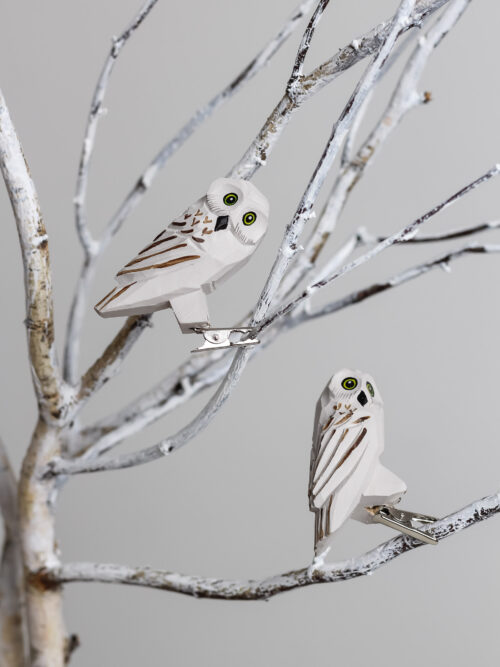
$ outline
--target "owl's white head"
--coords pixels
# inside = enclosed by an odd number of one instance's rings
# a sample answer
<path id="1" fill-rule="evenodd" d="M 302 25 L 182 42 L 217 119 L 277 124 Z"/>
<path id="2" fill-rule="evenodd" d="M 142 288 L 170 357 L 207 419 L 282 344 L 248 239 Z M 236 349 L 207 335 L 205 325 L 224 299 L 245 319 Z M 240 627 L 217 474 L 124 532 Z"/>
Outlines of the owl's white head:
<path id="1" fill-rule="evenodd" d="M 349 405 L 351 410 L 363 408 L 369 408 L 373 406 L 383 406 L 383 400 L 372 376 L 360 370 L 346 369 L 341 369 L 332 377 L 326 388 L 330 395 L 332 400 L 343 406 Z"/>
<path id="2" fill-rule="evenodd" d="M 217 219 L 215 231 L 223 233 L 225 229 L 230 230 L 244 245 L 258 245 L 267 230 L 269 211 L 269 203 L 266 197 L 250 182 L 242 179 L 220 177 L 209 186 L 206 197 L 208 206 Z"/>

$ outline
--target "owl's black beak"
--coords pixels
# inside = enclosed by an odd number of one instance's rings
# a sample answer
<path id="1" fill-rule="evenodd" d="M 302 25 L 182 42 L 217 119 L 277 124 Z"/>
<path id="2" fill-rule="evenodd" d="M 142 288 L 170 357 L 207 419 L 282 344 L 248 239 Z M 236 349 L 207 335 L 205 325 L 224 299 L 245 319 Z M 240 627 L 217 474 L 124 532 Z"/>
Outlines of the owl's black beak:
<path id="1" fill-rule="evenodd" d="M 215 232 L 216 232 L 220 230 L 225 230 L 228 226 L 229 220 L 229 216 L 225 215 L 223 216 L 218 216 L 217 221 L 216 219 Z"/>
<path id="2" fill-rule="evenodd" d="M 367 397 L 364 391 L 360 391 L 357 397 L 358 402 L 364 407 L 368 401 Z"/>

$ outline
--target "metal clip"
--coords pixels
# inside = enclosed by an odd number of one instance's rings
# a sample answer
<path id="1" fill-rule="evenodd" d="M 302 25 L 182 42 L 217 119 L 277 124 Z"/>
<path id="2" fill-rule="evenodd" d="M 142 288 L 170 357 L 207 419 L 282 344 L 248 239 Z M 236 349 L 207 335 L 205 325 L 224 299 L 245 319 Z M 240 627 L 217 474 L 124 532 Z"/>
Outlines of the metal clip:
<path id="1" fill-rule="evenodd" d="M 220 349 L 226 349 L 232 347 L 256 345 L 261 342 L 255 337 L 257 332 L 256 328 L 250 327 L 240 327 L 236 328 L 222 328 L 220 329 L 196 328 L 192 330 L 196 333 L 202 334 L 205 340 L 201 346 L 192 350 L 192 352 L 197 352 L 210 351 Z M 231 340 L 231 336 L 236 333 L 242 334 L 239 340 Z"/>
<path id="2" fill-rule="evenodd" d="M 437 545 L 438 540 L 415 526 L 414 523 L 434 523 L 437 519 L 433 517 L 409 511 L 405 511 L 397 509 L 391 506 L 382 505 L 365 509 L 372 515 L 374 522 L 379 523 L 399 531 L 423 542 L 428 544 Z"/>

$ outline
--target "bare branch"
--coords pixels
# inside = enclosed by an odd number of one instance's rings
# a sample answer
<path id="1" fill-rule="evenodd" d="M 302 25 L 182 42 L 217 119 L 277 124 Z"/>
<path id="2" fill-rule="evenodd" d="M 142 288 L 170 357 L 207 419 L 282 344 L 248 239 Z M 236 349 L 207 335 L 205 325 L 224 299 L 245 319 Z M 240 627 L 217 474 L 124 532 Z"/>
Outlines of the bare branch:
<path id="1" fill-rule="evenodd" d="M 280 100 L 251 144 L 242 157 L 233 167 L 230 173 L 231 176 L 250 179 L 260 167 L 265 164 L 270 154 L 290 120 L 294 111 L 313 96 L 317 92 L 330 83 L 342 73 L 367 57 L 377 53 L 388 36 L 392 25 L 392 21 L 386 21 L 365 35 L 353 41 L 338 51 L 336 55 L 315 69 L 309 74 L 296 83 L 293 100 L 286 94 Z M 413 27 L 421 25 L 423 20 L 451 0 L 418 0 L 406 26 L 402 30 L 407 31 Z"/>
<path id="2" fill-rule="evenodd" d="M 349 196 L 367 168 L 373 163 L 379 151 L 409 111 L 430 100 L 430 93 L 419 94 L 417 88 L 419 80 L 433 51 L 453 27 L 470 3 L 470 0 L 454 0 L 425 35 L 420 37 L 404 68 L 397 85 L 386 108 L 377 124 L 363 143 L 352 160 L 347 160 L 347 155 L 351 149 L 348 141 L 358 125 L 366 107 L 366 101 L 359 110 L 345 144 L 341 169 L 336 179 L 324 208 L 303 251 L 297 255 L 293 264 L 284 279 L 279 291 L 280 297 L 284 297 L 292 292 L 317 262 L 318 258 L 335 228 Z M 318 279 L 316 274 L 311 281 Z"/>
<path id="3" fill-rule="evenodd" d="M 22 565 L 17 498 L 17 483 L 3 442 L 0 437 L 0 510 L 4 519 L 5 535 L 0 570 L 0 663 L 6 667 L 21 667 L 24 663 L 24 625 L 23 610 Z"/>
<path id="4" fill-rule="evenodd" d="M 489 231 L 500 228 L 500 221 L 489 221 L 475 226 L 453 230 L 447 233 L 428 236 L 419 236 L 409 239 L 398 242 L 403 245 L 442 242 L 470 236 L 479 233 Z M 376 237 L 372 239 L 375 242 L 380 242 L 384 241 L 386 237 Z"/>
<path id="5" fill-rule="evenodd" d="M 77 406 L 79 411 L 88 399 L 95 393 L 110 379 L 118 372 L 124 359 L 145 328 L 150 325 L 150 316 L 129 316 L 113 340 L 107 347 L 102 354 L 92 365 L 83 376 L 77 394 Z"/>
<path id="6" fill-rule="evenodd" d="M 380 50 L 362 77 L 334 126 L 326 147 L 302 198 L 292 221 L 287 227 L 278 255 L 259 300 L 252 318 L 252 325 L 259 325 L 266 315 L 290 259 L 293 255 L 296 244 L 310 213 L 321 186 L 352 123 L 356 112 L 375 83 L 403 27 L 407 25 L 416 0 L 403 0 L 395 16 L 389 33 Z M 157 444 L 134 453 L 120 456 L 106 461 L 88 462 L 75 460 L 67 461 L 56 459 L 47 467 L 46 475 L 73 474 L 126 468 L 150 462 L 167 455 L 183 446 L 204 429 L 226 401 L 240 377 L 252 352 L 247 347 L 238 350 L 227 374 L 216 392 L 195 419 L 173 436 Z"/>
<path id="7" fill-rule="evenodd" d="M 409 225 L 383 240 L 366 253 L 347 264 L 329 276 L 311 285 L 297 297 L 284 306 L 278 309 L 265 321 L 260 325 L 259 330 L 263 330 L 275 321 L 291 312 L 300 304 L 316 292 L 340 277 L 353 270 L 372 259 L 381 252 L 392 245 L 410 238 L 418 233 L 419 227 L 439 212 L 473 190 L 481 184 L 489 180 L 500 173 L 500 165 L 496 165 L 483 175 L 458 191 L 414 221 Z"/>
<path id="8" fill-rule="evenodd" d="M 123 47 L 148 15 L 158 0 L 147 0 L 134 18 L 120 36 L 113 38 L 111 48 L 99 77 L 94 91 L 80 158 L 75 195 L 74 200 L 76 229 L 85 253 L 86 259 L 90 259 L 98 250 L 98 245 L 92 238 L 87 226 L 86 200 L 89 168 L 94 146 L 96 133 L 99 120 L 102 113 L 102 106 L 111 74 L 117 59 Z"/>
<path id="9" fill-rule="evenodd" d="M 319 0 L 316 8 L 303 35 L 297 54 L 291 75 L 287 85 L 287 93 L 292 99 L 294 95 L 294 89 L 296 84 L 302 76 L 304 63 L 316 28 L 320 21 L 323 13 L 329 3 L 330 0 Z"/>
<path id="10" fill-rule="evenodd" d="M 229 600 L 266 600 L 280 593 L 311 585 L 348 580 L 369 574 L 408 551 L 424 546 L 422 542 L 406 536 L 398 536 L 357 558 L 338 563 L 317 565 L 313 562 L 310 566 L 261 580 L 226 580 L 218 578 L 206 578 L 150 569 L 108 564 L 72 563 L 41 572 L 40 576 L 49 583 L 89 582 L 116 583 L 154 588 L 196 597 Z M 457 512 L 439 520 L 426 530 L 440 541 L 500 512 L 500 493 L 472 503 Z"/>
<path id="11" fill-rule="evenodd" d="M 401 272 L 382 282 L 378 282 L 353 292 L 345 297 L 312 311 L 302 312 L 296 317 L 292 317 L 289 326 L 295 326 L 300 322 L 326 316 L 350 306 L 361 302 L 371 297 L 406 283 L 437 268 L 441 268 L 447 271 L 451 262 L 464 256 L 476 254 L 490 254 L 500 252 L 500 245 L 496 244 L 481 245 L 477 244 L 471 244 L 458 249 L 444 253 L 433 259 Z"/>
<path id="12" fill-rule="evenodd" d="M 65 406 L 63 383 L 60 376 L 54 340 L 54 329 L 51 276 L 47 233 L 43 222 L 36 191 L 3 95 L 0 90 L 0 166 L 10 199 L 17 225 L 23 261 L 26 299 L 26 322 L 28 337 L 29 354 L 32 370 L 34 386 L 41 414 L 45 420 L 59 419 L 64 416 Z"/>
<path id="13" fill-rule="evenodd" d="M 143 22 L 158 0 L 147 0 L 132 21 L 119 37 L 113 38 L 111 48 L 95 87 L 87 123 L 80 159 L 74 200 L 76 229 L 84 252 L 84 259 L 68 317 L 63 368 L 65 380 L 72 384 L 76 383 L 78 355 L 81 329 L 85 312 L 88 291 L 92 280 L 98 255 L 103 251 L 102 244 L 93 239 L 87 225 L 87 215 L 86 200 L 89 168 L 93 152 L 98 123 L 103 111 L 102 106 L 114 65 L 124 45 Z"/>
<path id="14" fill-rule="evenodd" d="M 160 171 L 171 157 L 177 152 L 192 135 L 223 103 L 227 101 L 268 64 L 271 59 L 292 33 L 313 4 L 314 0 L 303 0 L 278 32 L 243 70 L 222 90 L 205 105 L 196 111 L 175 137 L 165 144 L 139 177 L 136 183 L 109 222 L 102 238 L 97 244 L 89 238 L 86 255 L 79 278 L 68 320 L 64 358 L 64 376 L 70 383 L 75 383 L 77 376 L 77 364 L 81 329 L 87 303 L 87 297 L 98 257 L 102 254 L 113 237 L 119 230 L 126 219 L 142 200 Z M 76 200 L 85 199 L 86 183 L 86 173 L 84 179 L 84 189 L 81 197 L 77 194 Z M 97 107 L 95 98 L 91 110 Z M 95 97 L 100 89 L 98 81 Z M 98 113 L 95 117 L 95 125 L 98 119 Z M 94 129 L 91 135 L 93 144 Z M 89 156 L 86 163 L 88 169 Z M 84 233 L 88 236 L 85 226 Z M 103 74 L 107 71 L 105 66 Z"/>

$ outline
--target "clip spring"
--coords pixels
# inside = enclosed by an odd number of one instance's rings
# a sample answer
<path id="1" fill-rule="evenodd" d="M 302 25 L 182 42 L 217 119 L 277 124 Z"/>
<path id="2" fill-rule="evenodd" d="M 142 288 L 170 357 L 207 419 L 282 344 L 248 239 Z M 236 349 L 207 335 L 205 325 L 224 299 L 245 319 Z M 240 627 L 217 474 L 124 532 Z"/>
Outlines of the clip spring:
<path id="1" fill-rule="evenodd" d="M 192 329 L 196 333 L 202 334 L 205 340 L 201 346 L 192 350 L 192 352 L 200 352 L 221 349 L 226 349 L 232 347 L 255 345 L 260 342 L 256 337 L 257 332 L 256 328 L 250 327 L 239 327 L 235 328 L 208 329 L 200 328 Z M 237 340 L 232 340 L 231 335 L 241 333 L 241 337 Z"/>

